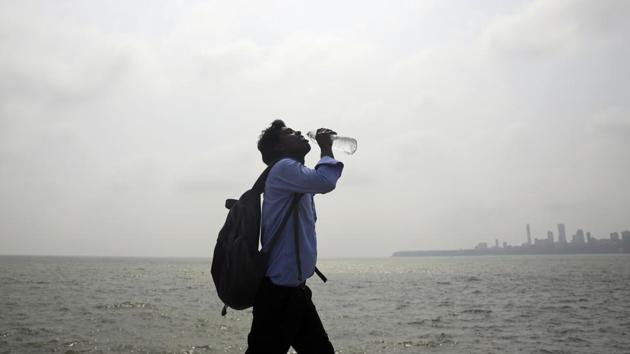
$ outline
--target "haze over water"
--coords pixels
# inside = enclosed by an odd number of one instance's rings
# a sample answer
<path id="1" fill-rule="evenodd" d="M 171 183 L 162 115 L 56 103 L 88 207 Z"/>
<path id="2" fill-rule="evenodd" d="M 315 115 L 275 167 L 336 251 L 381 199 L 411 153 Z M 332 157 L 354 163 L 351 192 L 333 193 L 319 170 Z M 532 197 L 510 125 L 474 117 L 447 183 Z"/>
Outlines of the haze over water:
<path id="1" fill-rule="evenodd" d="M 309 280 L 320 315 L 339 353 L 628 353 L 630 348 L 630 257 L 626 255 L 571 255 L 567 256 L 499 256 L 321 260 L 319 266 L 331 280 L 325 285 L 315 278 Z M 221 306 L 210 279 L 210 262 L 206 259 L 15 257 L 1 256 L 0 261 L 0 348 L 5 352 L 65 352 L 240 353 L 244 351 L 252 311 L 229 311 L 226 317 L 220 317 Z"/>
<path id="2" fill-rule="evenodd" d="M 347 166 L 334 193 L 317 197 L 319 253 L 326 257 L 385 257 L 398 250 L 461 249 L 497 239 L 515 245 L 523 243 L 525 223 L 532 224 L 532 237 L 542 238 L 559 223 L 566 223 L 568 233 L 581 228 L 605 239 L 613 231 L 629 230 L 627 207 L 630 203 L 630 20 L 630 0 L 554 0 L 412 1 L 362 0 L 302 2 L 200 1 L 96 1 L 2 0 L 0 6 L 0 251 L 5 254 L 141 256 L 205 256 L 225 218 L 224 199 L 239 197 L 265 168 L 255 145 L 260 131 L 278 117 L 303 133 L 323 126 L 357 139 L 360 147 L 353 156 L 336 155 Z M 311 168 L 319 157 L 316 147 L 306 158 Z"/>

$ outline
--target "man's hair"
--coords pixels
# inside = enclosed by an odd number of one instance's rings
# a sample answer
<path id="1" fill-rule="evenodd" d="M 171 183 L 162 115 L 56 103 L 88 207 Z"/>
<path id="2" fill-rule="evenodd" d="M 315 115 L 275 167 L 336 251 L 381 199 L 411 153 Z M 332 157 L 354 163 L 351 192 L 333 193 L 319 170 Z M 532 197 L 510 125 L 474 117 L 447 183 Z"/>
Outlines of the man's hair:
<path id="1" fill-rule="evenodd" d="M 257 145 L 258 149 L 261 153 L 263 161 L 268 165 L 275 160 L 281 157 L 279 153 L 275 149 L 275 148 L 279 141 L 279 136 L 282 128 L 286 127 L 285 123 L 282 120 L 278 119 L 273 121 L 269 127 L 261 132 Z"/>

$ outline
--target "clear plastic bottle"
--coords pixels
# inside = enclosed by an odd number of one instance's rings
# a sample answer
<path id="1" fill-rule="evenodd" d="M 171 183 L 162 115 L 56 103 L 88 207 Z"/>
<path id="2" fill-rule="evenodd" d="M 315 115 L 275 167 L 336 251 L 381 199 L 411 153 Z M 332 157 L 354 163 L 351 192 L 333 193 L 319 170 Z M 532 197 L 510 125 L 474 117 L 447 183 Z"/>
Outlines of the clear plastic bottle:
<path id="1" fill-rule="evenodd" d="M 331 135 L 333 143 L 333 149 L 341 151 L 349 155 L 354 154 L 357 149 L 357 140 L 353 138 L 349 137 L 335 135 Z M 316 136 L 316 130 L 312 130 L 307 133 L 307 136 L 314 141 Z"/>

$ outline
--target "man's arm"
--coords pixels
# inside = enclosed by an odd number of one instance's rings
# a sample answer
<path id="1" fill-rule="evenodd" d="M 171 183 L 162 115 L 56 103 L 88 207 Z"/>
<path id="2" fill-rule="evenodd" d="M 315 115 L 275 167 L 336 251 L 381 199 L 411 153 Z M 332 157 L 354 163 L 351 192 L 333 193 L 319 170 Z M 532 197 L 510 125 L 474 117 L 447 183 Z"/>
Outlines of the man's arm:
<path id="1" fill-rule="evenodd" d="M 321 149 L 321 153 L 320 157 L 323 158 L 327 156 L 333 158 L 334 160 L 334 156 L 332 151 L 332 147 L 327 147 L 329 148 L 323 148 Z"/>
<path id="2" fill-rule="evenodd" d="M 274 167 L 274 171 L 269 176 L 267 183 L 268 187 L 292 192 L 317 194 L 318 193 L 327 193 L 335 189 L 337 180 L 340 178 L 343 168 L 343 164 L 329 156 L 323 156 L 314 169 L 310 169 L 297 161 L 289 159 L 285 159 L 278 162 Z"/>
<path id="3" fill-rule="evenodd" d="M 267 181 L 267 185 L 271 188 L 293 192 L 302 193 L 327 193 L 335 189 L 337 180 L 340 178 L 344 164 L 334 159 L 334 155 L 332 151 L 332 135 L 337 133 L 329 129 L 321 128 L 317 130 L 315 138 L 321 150 L 321 158 L 314 170 L 309 168 L 296 160 L 286 159 L 279 161 L 274 168 Z"/>

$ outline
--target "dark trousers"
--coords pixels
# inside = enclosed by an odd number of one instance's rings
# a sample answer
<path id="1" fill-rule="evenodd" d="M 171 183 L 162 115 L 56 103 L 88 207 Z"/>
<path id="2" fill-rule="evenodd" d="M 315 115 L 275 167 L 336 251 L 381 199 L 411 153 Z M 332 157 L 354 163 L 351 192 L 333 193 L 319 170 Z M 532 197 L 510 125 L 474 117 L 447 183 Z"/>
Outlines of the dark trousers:
<path id="1" fill-rule="evenodd" d="M 305 285 L 298 287 L 285 287 L 276 285 L 265 279 L 257 295 L 253 309 L 253 320 L 251 330 L 248 336 L 248 347 L 246 354 L 262 353 L 267 354 L 286 354 L 291 345 L 299 354 L 334 354 L 334 349 L 325 331 L 311 298 L 312 294 L 310 289 Z"/>

